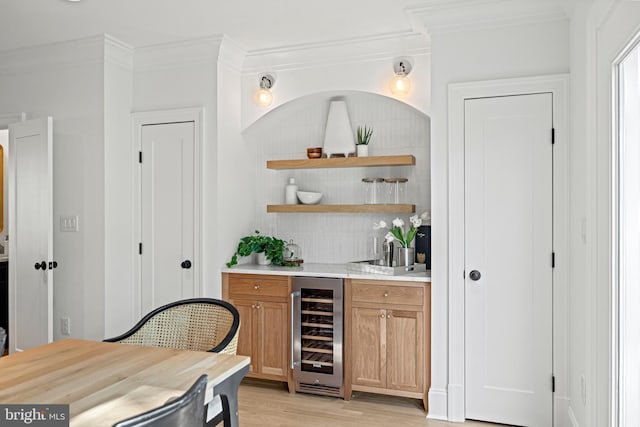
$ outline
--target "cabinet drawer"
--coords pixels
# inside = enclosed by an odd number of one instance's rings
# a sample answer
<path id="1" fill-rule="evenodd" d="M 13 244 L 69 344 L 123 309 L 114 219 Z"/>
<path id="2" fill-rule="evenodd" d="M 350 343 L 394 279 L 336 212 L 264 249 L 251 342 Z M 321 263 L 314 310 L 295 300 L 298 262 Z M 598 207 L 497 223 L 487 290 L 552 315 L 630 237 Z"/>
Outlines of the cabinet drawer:
<path id="1" fill-rule="evenodd" d="M 229 278 L 229 298 L 245 297 L 256 298 L 265 296 L 274 297 L 285 298 L 289 296 L 288 287 L 288 282 L 286 278 L 269 278 L 249 276 L 251 277 L 233 276 Z"/>
<path id="2" fill-rule="evenodd" d="M 423 301 L 424 289 L 420 287 L 405 286 L 392 284 L 376 284 L 352 283 L 352 302 L 359 302 L 397 304 L 419 306 L 423 305 Z"/>

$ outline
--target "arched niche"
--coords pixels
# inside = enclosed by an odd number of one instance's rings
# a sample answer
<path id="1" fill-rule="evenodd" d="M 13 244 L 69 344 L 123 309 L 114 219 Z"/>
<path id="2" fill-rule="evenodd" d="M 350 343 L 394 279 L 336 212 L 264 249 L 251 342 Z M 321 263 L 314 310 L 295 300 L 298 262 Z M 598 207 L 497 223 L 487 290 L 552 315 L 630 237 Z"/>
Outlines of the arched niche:
<path id="1" fill-rule="evenodd" d="M 390 138 L 395 134 L 401 133 L 399 128 L 408 121 L 421 122 L 428 131 L 421 136 L 429 140 L 430 117 L 417 109 L 397 99 L 374 93 L 359 91 L 327 91 L 304 96 L 292 100 L 280 105 L 262 116 L 243 131 L 243 135 L 247 141 L 259 141 L 268 133 L 277 133 L 288 139 L 290 137 L 298 138 L 301 132 L 307 135 L 303 138 L 310 144 L 305 146 L 322 146 L 330 99 L 337 97 L 345 98 L 354 132 L 358 125 L 372 126 L 378 131 L 374 137 L 371 148 L 376 151 L 376 141 L 384 143 L 386 138 Z"/>
<path id="2" fill-rule="evenodd" d="M 398 215 L 407 222 L 409 214 L 272 214 L 266 213 L 266 204 L 284 204 L 284 188 L 289 178 L 294 177 L 301 190 L 323 191 L 322 204 L 342 204 L 363 203 L 362 177 L 405 177 L 409 179 L 407 187 L 408 203 L 415 204 L 417 214 L 430 209 L 431 190 L 430 179 L 430 118 L 420 111 L 398 100 L 377 94 L 357 91 L 331 91 L 300 97 L 275 108 L 244 130 L 243 135 L 247 146 L 255 158 L 255 196 L 256 228 L 286 240 L 292 239 L 303 248 L 305 262 L 338 263 L 361 259 L 367 256 L 366 238 L 371 232 L 371 224 L 382 219 L 389 222 Z M 373 126 L 374 132 L 369 148 L 371 156 L 383 155 L 412 154 L 416 159 L 416 166 L 394 166 L 322 169 L 271 170 L 266 168 L 266 160 L 306 159 L 306 148 L 323 145 L 325 127 L 330 99 L 340 96 L 346 101 L 353 130 L 359 125 Z"/>

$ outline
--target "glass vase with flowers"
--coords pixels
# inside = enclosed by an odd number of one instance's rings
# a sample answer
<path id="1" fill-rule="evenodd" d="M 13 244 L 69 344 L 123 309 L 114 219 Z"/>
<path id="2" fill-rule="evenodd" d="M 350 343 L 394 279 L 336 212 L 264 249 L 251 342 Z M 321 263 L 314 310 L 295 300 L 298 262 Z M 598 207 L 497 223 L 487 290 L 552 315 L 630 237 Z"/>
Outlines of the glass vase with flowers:
<path id="1" fill-rule="evenodd" d="M 418 229 L 422 224 L 423 220 L 425 221 L 429 219 L 429 212 L 427 211 L 419 215 L 414 215 L 409 218 L 410 227 L 405 231 L 405 221 L 397 217 L 393 220 L 390 229 L 387 225 L 385 221 L 380 221 L 374 224 L 374 229 L 378 230 L 383 229 L 389 230 L 385 236 L 386 243 L 397 241 L 401 246 L 398 248 L 395 266 L 404 266 L 413 265 L 415 261 L 415 250 L 411 245 L 415 238 Z"/>

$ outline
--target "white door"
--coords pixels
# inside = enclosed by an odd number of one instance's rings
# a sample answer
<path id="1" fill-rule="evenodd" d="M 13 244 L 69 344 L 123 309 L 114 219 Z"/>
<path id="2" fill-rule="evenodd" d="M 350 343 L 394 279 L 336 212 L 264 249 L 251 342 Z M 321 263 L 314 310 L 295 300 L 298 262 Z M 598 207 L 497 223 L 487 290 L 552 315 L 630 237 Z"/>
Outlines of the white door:
<path id="1" fill-rule="evenodd" d="M 44 118 L 9 125 L 9 244 L 9 262 L 10 352 L 21 351 L 53 341 L 53 273 L 53 220 L 52 197 L 52 118 Z"/>
<path id="2" fill-rule="evenodd" d="M 195 189 L 195 173 L 196 167 L 194 122 L 142 125 L 141 136 L 141 233 L 142 237 L 141 252 L 141 313 L 144 314 L 157 307 L 176 300 L 199 296 L 198 283 L 199 260 L 195 259 L 196 223 L 195 219 L 197 196 Z"/>
<path id="3" fill-rule="evenodd" d="M 466 418 L 533 427 L 552 427 L 552 184 L 552 94 L 539 94 L 465 100 L 465 395 Z"/>

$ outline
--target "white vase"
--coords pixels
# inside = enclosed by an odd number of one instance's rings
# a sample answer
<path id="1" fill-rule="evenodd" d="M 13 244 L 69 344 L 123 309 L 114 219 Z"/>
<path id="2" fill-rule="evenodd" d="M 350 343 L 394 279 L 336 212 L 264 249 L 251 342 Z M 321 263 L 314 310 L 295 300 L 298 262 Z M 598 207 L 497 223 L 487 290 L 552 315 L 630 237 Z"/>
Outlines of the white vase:
<path id="1" fill-rule="evenodd" d="M 360 144 L 361 145 L 356 145 L 356 149 L 357 157 L 367 157 L 369 154 L 368 145 Z"/>
<path id="2" fill-rule="evenodd" d="M 264 252 L 259 252 L 257 255 L 259 265 L 268 265 L 272 262 L 266 257 L 266 253 Z"/>
<path id="3" fill-rule="evenodd" d="M 351 153 L 356 152 L 353 132 L 349 117 L 346 103 L 343 98 L 333 98 L 330 102 L 326 125 L 323 151 L 329 159 L 333 154 L 343 154 L 346 158 Z"/>

